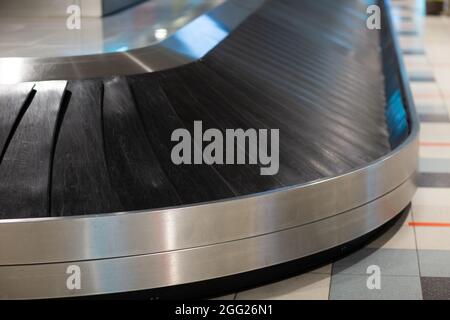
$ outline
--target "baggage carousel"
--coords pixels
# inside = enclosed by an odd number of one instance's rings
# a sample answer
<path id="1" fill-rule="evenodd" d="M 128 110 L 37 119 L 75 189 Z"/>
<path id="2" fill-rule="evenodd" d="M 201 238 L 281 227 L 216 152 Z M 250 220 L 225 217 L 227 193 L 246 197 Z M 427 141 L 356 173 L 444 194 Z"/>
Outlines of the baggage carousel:
<path id="1" fill-rule="evenodd" d="M 253 0 L 249 1 L 227 0 L 212 8 L 156 44 L 123 52 L 73 57 L 41 58 L 0 58 L 0 104 L 0 297 L 11 299 L 70 298 L 135 292 L 208 282 L 280 265 L 342 246 L 372 232 L 392 220 L 409 205 L 416 188 L 415 177 L 418 159 L 418 123 L 396 36 L 393 31 L 389 2 L 380 2 L 383 15 L 381 31 L 366 28 L 368 2 L 359 0 Z M 171 159 L 172 133 L 181 127 L 195 135 L 195 121 L 202 121 L 203 129 L 279 129 L 279 171 L 274 175 L 261 175 L 262 164 L 205 165 L 175 165 Z M 68 270 L 75 265 L 81 270 L 81 287 L 71 291 L 67 286 Z"/>

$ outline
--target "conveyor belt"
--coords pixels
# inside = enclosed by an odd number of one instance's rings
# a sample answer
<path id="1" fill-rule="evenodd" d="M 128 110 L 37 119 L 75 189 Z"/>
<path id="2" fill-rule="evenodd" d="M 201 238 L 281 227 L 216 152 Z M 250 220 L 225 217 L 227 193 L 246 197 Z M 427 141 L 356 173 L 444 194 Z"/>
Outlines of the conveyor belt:
<path id="1" fill-rule="evenodd" d="M 257 193 L 308 182 L 345 173 L 374 161 L 390 151 L 389 134 L 384 111 L 385 101 L 382 62 L 377 50 L 380 35 L 363 27 L 364 20 L 350 10 L 363 10 L 364 5 L 357 1 L 347 1 L 345 7 L 333 1 L 269 1 L 201 61 L 160 73 L 86 81 L 52 82 L 38 82 L 33 89 L 37 92 L 30 104 L 25 103 L 22 85 L 3 87 L 1 105 L 15 103 L 10 110 L 1 114 L 4 132 L 11 135 L 11 141 L 3 147 L 4 157 L 0 167 L 1 187 L 0 216 L 4 219 L 92 214 L 159 208 L 210 201 Z M 276 176 L 261 176 L 259 167 L 254 165 L 177 166 L 169 159 L 173 145 L 169 137 L 176 128 L 187 128 L 193 133 L 193 123 L 199 120 L 203 122 L 204 129 L 217 128 L 224 132 L 228 128 L 280 129 L 280 170 Z M 24 115 L 18 120 L 17 112 L 21 107 Z"/>
<path id="2" fill-rule="evenodd" d="M 250 271 L 303 257 L 350 241 L 381 226 L 406 207 L 414 191 L 414 172 L 417 166 L 417 129 L 414 110 L 388 15 L 383 20 L 387 27 L 380 32 L 366 29 L 366 2 L 358 0 L 267 0 L 243 21 L 215 47 L 200 59 L 176 67 L 143 74 L 110 76 L 72 80 L 73 76 L 53 81 L 39 81 L 0 86 L 0 147 L 2 151 L 0 167 L 0 285 L 12 297 L 45 297 L 98 294 L 148 289 L 193 282 Z M 184 127 L 194 135 L 194 122 L 202 120 L 203 129 L 280 129 L 280 168 L 275 176 L 260 175 L 261 165 L 176 165 L 171 161 L 172 131 Z M 81 293 L 66 292 L 59 287 L 69 261 L 81 265 L 91 282 L 85 284 Z M 13 285 L 22 272 L 33 275 L 33 289 Z M 211 19 L 222 12 L 220 7 L 200 19 Z M 22 239 L 17 247 L 8 246 L 15 239 Z M 37 285 L 47 278 L 48 288 Z"/>

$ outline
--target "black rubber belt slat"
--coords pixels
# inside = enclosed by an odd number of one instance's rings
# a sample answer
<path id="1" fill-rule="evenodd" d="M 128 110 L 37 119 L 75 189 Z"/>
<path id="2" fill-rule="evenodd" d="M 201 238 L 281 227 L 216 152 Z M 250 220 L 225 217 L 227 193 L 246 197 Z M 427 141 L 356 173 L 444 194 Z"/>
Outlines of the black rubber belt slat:
<path id="1" fill-rule="evenodd" d="M 261 91 L 255 90 L 237 78 L 230 82 L 220 78 L 225 72 L 218 73 L 210 69 L 206 69 L 204 65 L 197 64 L 195 67 L 197 73 L 202 75 L 203 79 L 210 79 L 202 82 L 199 77 L 195 80 L 204 87 L 205 91 L 214 91 L 214 87 L 219 89 L 221 95 L 216 97 L 219 100 L 225 100 L 232 106 L 224 111 L 232 117 L 244 119 L 248 126 L 255 127 L 260 127 L 280 130 L 280 170 L 276 177 L 281 182 L 286 185 L 314 180 L 326 175 L 334 174 L 336 165 L 342 161 L 336 158 L 330 159 L 329 163 L 334 165 L 328 167 L 318 166 L 317 163 L 309 162 L 308 158 L 324 158 L 323 150 L 317 150 L 313 149 L 306 139 L 298 139 L 299 133 L 303 126 L 302 124 L 306 119 L 297 117 L 291 112 L 295 109 L 286 109 L 276 103 L 269 98 L 262 96 Z M 343 168 L 351 168 L 350 163 Z M 237 84 L 233 88 L 230 83 Z M 343 163 L 338 167 L 342 169 Z"/>
<path id="2" fill-rule="evenodd" d="M 295 71 L 298 76 L 308 76 L 324 89 L 331 88 L 326 86 L 333 86 L 334 90 L 330 92 L 337 100 L 352 101 L 355 97 L 373 101 L 364 111 L 376 119 L 382 118 L 383 114 L 379 112 L 379 107 L 383 101 L 382 96 L 382 78 L 378 76 L 379 82 L 376 89 L 379 93 L 375 96 L 372 91 L 364 93 L 359 92 L 366 87 L 350 72 L 344 72 L 343 67 L 338 68 L 336 63 L 337 55 L 329 56 L 325 53 L 316 52 L 319 50 L 312 50 L 305 46 L 303 41 L 299 40 L 300 35 L 296 35 L 296 42 L 289 41 L 290 37 L 287 37 L 286 41 L 281 42 L 278 46 L 289 50 L 274 50 L 273 47 L 263 41 L 257 43 L 258 48 L 263 50 L 254 50 L 249 52 L 264 57 L 272 63 L 276 58 L 284 60 L 288 59 L 296 61 L 295 67 Z M 258 32 L 246 35 L 241 33 L 242 41 L 246 43 L 246 47 L 241 50 L 248 50 L 249 45 L 258 38 Z M 283 36 L 278 34 L 274 37 L 279 41 Z M 357 108 L 352 111 L 357 113 L 361 111 Z M 371 82 L 376 83 L 372 77 Z M 340 86 L 335 86 L 338 81 Z M 265 38 L 260 40 L 266 40 L 267 32 Z M 262 28 L 259 23 L 258 28 Z M 269 28 L 268 32 L 272 32 Z M 366 75 L 369 77 L 374 75 Z M 368 97 L 368 93 L 372 93 Z M 361 77 L 361 72 L 358 76 Z M 341 111 L 346 111 L 345 108 Z"/>
<path id="3" fill-rule="evenodd" d="M 105 152 L 110 176 L 113 187 L 118 195 L 122 204 L 129 210 L 134 210 L 165 207 L 180 204 L 181 200 L 171 182 L 164 173 L 148 139 L 142 123 L 142 119 L 136 107 L 128 84 L 124 78 L 114 78 L 104 81 L 103 119 L 105 146 Z"/>
<path id="4" fill-rule="evenodd" d="M 336 117 L 336 123 L 340 120 L 332 112 L 323 112 L 324 116 L 321 116 L 318 102 L 311 103 L 299 96 L 289 95 L 288 91 L 279 90 L 275 90 L 270 81 L 264 82 L 255 75 L 251 78 L 240 67 L 232 71 L 228 64 L 218 65 L 219 59 L 208 60 L 208 65 L 212 66 L 218 74 L 226 77 L 232 83 L 238 83 L 243 87 L 245 92 L 256 91 L 252 97 L 253 101 L 258 101 L 260 106 L 256 112 L 261 113 L 273 113 L 274 121 L 270 127 L 280 127 L 285 134 L 280 140 L 280 144 L 287 143 L 288 132 L 292 132 L 292 139 L 297 140 L 298 148 L 293 145 L 288 145 L 285 152 L 280 152 L 280 157 L 287 156 L 293 152 L 301 153 L 300 158 L 311 159 L 321 173 L 320 177 L 332 175 L 343 170 L 351 168 L 356 164 L 361 164 L 372 158 L 363 153 L 358 147 L 341 139 L 337 139 L 336 136 L 342 136 L 342 130 L 334 123 L 327 125 L 324 117 Z M 350 134 L 352 138 L 361 138 Z M 342 166 L 339 162 L 347 164 Z M 251 90 L 252 85 L 256 90 Z M 343 144 L 342 148 L 337 144 Z M 328 105 L 323 102 L 323 106 Z"/>
<path id="5" fill-rule="evenodd" d="M 186 128 L 193 134 L 193 125 L 195 120 L 202 120 L 204 130 L 211 128 L 215 128 L 220 130 L 224 135 L 227 128 L 239 128 L 246 130 L 251 128 L 242 117 L 236 117 L 227 106 L 225 100 L 211 96 L 211 91 L 204 87 L 203 88 L 196 85 L 197 78 L 191 78 L 196 70 L 192 68 L 187 68 L 174 72 L 166 72 L 162 77 L 160 82 L 171 104 L 180 118 L 182 119 Z M 215 165 L 215 168 L 228 183 L 237 195 L 243 195 L 251 193 L 264 191 L 284 186 L 274 177 L 270 176 L 261 175 L 260 166 L 256 165 L 244 165 Z M 264 129 L 264 127 L 252 127 L 256 129 Z"/>
<path id="6" fill-rule="evenodd" d="M 268 81 L 269 86 L 279 85 L 283 83 L 279 78 L 286 77 L 289 70 L 283 71 L 282 75 L 274 79 L 269 79 L 280 73 L 279 68 L 274 68 L 269 59 L 269 63 L 262 64 L 255 66 L 249 74 L 253 77 L 259 73 L 265 74 L 260 78 L 268 78 L 267 83 Z M 213 58 L 218 54 L 221 56 L 216 60 L 224 61 L 223 51 L 230 50 L 229 59 L 223 64 L 227 66 L 222 69 L 218 69 L 218 73 L 226 72 L 226 68 L 233 68 L 239 61 L 233 58 L 248 47 L 250 41 L 246 41 L 247 46 L 242 45 L 231 50 L 222 48 L 222 50 L 213 51 L 209 58 Z M 375 126 L 380 123 L 376 123 L 372 119 L 368 120 L 374 124 L 370 126 L 363 126 L 364 129 L 357 133 L 368 136 L 369 138 L 373 138 L 374 142 L 381 141 L 386 141 L 387 133 L 385 129 L 380 131 L 379 126 Z M 305 88 L 299 87 L 295 88 L 295 84 L 285 91 L 286 96 L 292 95 L 302 90 L 303 90 L 302 94 L 307 94 L 311 95 L 311 91 L 314 91 L 314 86 L 320 86 L 321 82 L 317 82 L 305 90 Z M 316 93 L 316 96 L 312 95 L 312 97 L 317 101 L 323 100 L 324 101 L 323 105 L 327 105 L 332 106 L 336 105 L 345 111 L 347 105 L 339 105 L 339 100 L 334 99 L 326 101 L 327 99 L 319 96 L 320 93 L 326 92 L 326 88 L 320 92 Z M 255 56 L 249 56 L 242 60 L 242 64 L 236 69 L 243 70 L 248 70 L 255 62 Z M 342 119 L 348 122 L 351 120 L 344 118 L 338 117 L 329 110 L 323 114 L 330 114 L 329 118 L 335 123 L 343 124 L 345 123 L 339 123 L 339 120 Z M 276 56 L 281 57 L 275 64 L 282 65 L 282 63 L 286 64 L 288 59 L 284 59 L 279 55 L 283 53 L 282 50 L 278 49 Z M 367 135 L 366 131 L 370 132 L 370 128 L 374 128 L 375 133 L 379 132 L 383 135 L 382 139 L 377 139 L 378 137 L 371 134 Z M 236 42 L 236 39 L 246 33 L 242 31 L 223 46 L 234 46 L 229 42 Z M 262 56 L 266 55 L 269 50 L 263 50 L 254 50 L 254 54 L 261 53 Z M 354 128 L 347 137 L 349 139 L 353 139 L 355 135 Z M 353 106 L 353 112 L 351 112 L 353 117 L 359 110 Z M 360 122 L 369 119 L 359 118 L 360 121 L 353 121 L 353 124 L 357 124 Z M 317 114 L 320 114 L 320 108 L 311 110 Z M 369 156 L 371 159 L 374 155 L 370 155 L 371 150 L 365 150 L 364 156 L 369 151 Z M 275 48 L 283 48 L 286 46 L 280 45 L 274 45 Z M 380 112 L 380 104 L 378 104 L 378 113 L 383 116 L 383 112 Z M 302 75 L 302 70 L 296 70 L 297 75 Z M 323 125 L 325 121 L 317 121 L 318 125 Z M 293 64 L 289 67 L 296 69 L 296 64 Z M 366 145 L 362 144 L 358 147 L 364 149 Z M 304 79 L 303 85 L 307 84 L 308 79 Z M 383 146 L 382 151 L 385 151 L 387 145 Z M 302 64 L 301 60 L 297 60 L 297 64 Z M 270 36 L 266 41 L 272 42 Z M 371 101 L 364 100 L 365 105 Z M 278 89 L 283 90 L 282 84 Z M 380 90 L 381 92 L 381 76 L 380 78 Z M 333 78 L 333 74 L 330 74 L 330 78 Z M 204 60 L 208 63 L 208 58 Z M 291 80 L 291 84 L 296 82 Z M 350 114 L 347 110 L 346 115 Z M 285 83 L 285 85 L 290 85 L 289 83 Z M 350 140 L 349 143 L 355 143 Z M 333 94 L 333 90 L 329 93 Z M 380 127 L 385 127 L 385 124 Z M 347 102 L 350 104 L 351 100 Z M 276 61 L 273 58 L 272 61 Z M 336 126 L 332 126 L 333 129 Z"/>
<path id="7" fill-rule="evenodd" d="M 42 82 L 35 85 L 36 95 L 25 113 L 11 141 L 0 165 L 0 218 L 15 218 L 44 217 L 49 215 L 49 193 L 52 156 L 57 125 L 57 121 L 66 84 L 65 80 L 56 82 Z"/>
<path id="8" fill-rule="evenodd" d="M 174 165 L 171 159 L 171 151 L 175 144 L 171 140 L 171 136 L 173 131 L 180 128 L 184 128 L 184 126 L 160 85 L 156 74 L 151 74 L 129 78 L 129 82 L 136 99 L 144 124 L 148 136 L 151 137 L 151 142 L 157 156 L 166 174 L 172 182 L 184 203 L 193 203 L 221 199 L 231 197 L 235 195 L 230 187 L 223 178 L 213 167 L 205 165 Z"/>
<path id="9" fill-rule="evenodd" d="M 335 119 L 327 125 L 326 121 L 327 119 L 323 117 L 317 126 L 323 127 L 326 131 L 333 131 L 344 139 L 339 140 L 343 143 L 347 142 L 350 145 L 357 145 L 358 149 L 355 154 L 360 153 L 366 161 L 369 158 L 375 158 L 386 150 L 385 146 L 378 148 L 380 141 L 386 141 L 387 133 L 380 132 L 385 136 L 379 137 L 380 130 L 375 125 L 375 121 L 369 122 L 366 115 L 362 114 L 358 117 L 358 112 L 342 112 L 344 108 L 337 99 L 331 99 L 321 91 L 323 96 L 318 92 L 314 93 L 314 86 L 321 86 L 317 83 L 309 84 L 306 82 L 300 82 L 300 79 L 284 80 L 287 82 L 282 82 L 279 75 L 280 71 L 285 71 L 283 78 L 289 78 L 288 71 L 284 70 L 267 68 L 263 70 L 263 64 L 255 66 L 247 64 L 247 68 L 253 71 L 251 74 L 253 78 L 257 78 L 257 74 L 261 74 L 261 79 L 266 79 L 269 83 L 276 83 L 280 84 L 279 90 L 287 97 L 293 92 L 300 93 L 302 96 L 297 98 L 297 104 L 310 105 L 310 109 L 318 116 L 322 113 L 327 115 L 328 120 Z M 361 122 L 367 122 L 367 126 L 363 127 L 356 125 L 354 120 L 349 117 L 356 117 Z M 367 101 L 361 101 L 360 104 L 367 104 Z M 332 108 L 338 108 L 333 112 Z"/>
<path id="10" fill-rule="evenodd" d="M 292 12 L 288 11 L 282 15 L 283 19 L 279 20 L 275 19 L 278 10 L 272 10 L 269 15 L 258 14 L 253 17 L 243 25 L 243 32 L 236 33 L 234 37 L 230 37 L 230 39 L 237 39 L 250 36 L 258 38 L 262 38 L 261 44 L 273 44 L 264 37 L 268 34 L 276 34 L 277 45 L 272 46 L 282 45 L 279 41 L 283 41 L 283 44 L 290 43 L 288 47 L 283 49 L 291 54 L 301 56 L 305 54 L 307 49 L 311 50 L 315 59 L 328 59 L 331 63 L 326 66 L 335 69 L 350 68 L 357 71 L 358 75 L 371 74 L 374 72 L 380 72 L 380 67 L 379 63 L 372 64 L 367 62 L 374 59 L 379 61 L 378 48 L 374 45 L 378 43 L 377 32 L 373 33 L 375 36 L 371 42 L 364 42 L 363 46 L 350 52 L 346 50 L 343 52 L 330 41 L 323 37 L 327 34 L 317 26 L 312 27 L 302 19 L 289 19 L 286 14 L 292 15 Z M 362 83 L 357 81 L 357 78 L 351 77 L 344 72 L 341 74 L 348 80 L 355 80 L 354 85 L 360 89 L 365 90 L 364 94 L 375 94 L 367 89 L 372 89 L 372 82 Z M 355 55 L 362 52 L 365 58 L 363 64 L 355 59 Z M 347 86 L 348 82 L 344 81 L 342 87 L 354 93 L 353 86 Z M 348 31 L 354 36 L 356 30 Z M 292 26 L 283 21 L 289 21 Z M 338 25 L 334 28 L 340 28 Z M 377 95 L 383 92 L 379 91 Z"/>
<path id="11" fill-rule="evenodd" d="M 80 215 L 85 214 L 114 212 L 124 209 L 111 185 L 105 159 L 103 148 L 102 117 L 102 96 L 103 86 L 101 81 L 74 81 L 69 83 L 67 89 L 71 95 L 70 100 L 61 125 L 55 151 L 52 182 L 52 216 Z"/>
<path id="12" fill-rule="evenodd" d="M 233 85 L 212 69 L 207 67 L 206 64 L 196 63 L 187 68 L 181 73 L 184 74 L 185 84 L 197 91 L 197 97 L 199 92 L 203 92 L 205 96 L 209 96 L 210 103 L 208 105 L 211 109 L 210 114 L 216 118 L 215 121 L 221 123 L 222 129 L 225 123 L 226 127 L 239 128 L 279 129 L 282 139 L 279 141 L 281 150 L 288 148 L 290 152 L 281 152 L 280 165 L 280 169 L 278 173 L 275 177 L 282 185 L 288 185 L 291 183 L 285 178 L 292 177 L 300 181 L 308 181 L 313 180 L 319 176 L 318 172 L 310 174 L 315 170 L 304 161 L 300 153 L 305 151 L 289 147 L 292 146 L 292 138 L 286 129 L 286 122 L 276 122 L 276 113 L 281 110 L 273 108 L 267 109 L 268 100 L 264 100 L 261 104 L 258 104 L 259 93 L 251 90 L 244 90 L 240 85 Z"/>
<path id="13" fill-rule="evenodd" d="M 27 106 L 27 98 L 31 99 L 33 83 L 25 83 L 17 85 L 0 85 L 0 155 L 3 155 L 6 150 L 8 139 L 14 134 L 13 130 L 18 121 L 21 114 Z"/>
<path id="14" fill-rule="evenodd" d="M 72 82 L 69 86 L 72 96 L 62 122 L 54 154 L 51 215 L 59 216 L 150 209 L 231 198 L 308 182 L 349 172 L 378 159 L 404 140 L 407 133 L 407 119 L 396 111 L 402 102 L 395 98 L 397 83 L 383 63 L 380 51 L 391 44 L 380 48 L 380 31 L 366 29 L 366 4 L 356 0 L 269 0 L 215 48 L 199 61 L 173 69 L 136 76 Z M 280 129 L 280 172 L 275 176 L 260 176 L 261 165 L 174 165 L 170 153 L 177 142 L 170 141 L 173 131 L 184 127 L 192 133 L 194 121 L 202 121 L 204 129 Z M 7 136 L 3 144 L 13 137 L 4 162 L 0 167 L 0 181 L 6 186 L 11 183 L 4 166 L 12 166 L 10 153 L 16 149 L 16 167 L 24 163 L 30 168 L 52 164 L 52 139 L 44 135 L 37 143 L 47 146 L 46 152 L 37 152 L 27 144 L 20 145 L 20 135 L 38 126 L 46 133 L 52 125 L 46 122 L 34 123 L 29 121 L 22 123 L 14 130 L 21 115 L 19 104 L 3 126 Z M 8 218 L 16 213 L 42 217 L 49 206 L 23 201 L 24 211 L 10 209 L 12 205 L 7 193 L 0 197 L 0 207 L 8 208 Z M 29 181 L 29 172 L 15 184 L 36 185 Z M 44 159 L 42 164 L 33 164 L 32 157 Z M 33 198 L 34 188 L 22 197 Z M 10 200 L 19 203 L 19 192 Z M 388 66 L 394 61 L 385 61 Z"/>
<path id="15" fill-rule="evenodd" d="M 355 75 L 349 72 L 343 73 L 344 67 L 339 68 L 340 73 L 335 73 L 328 65 L 320 75 L 323 60 L 316 56 L 314 61 L 309 60 L 307 65 L 304 61 L 307 56 L 301 48 L 294 50 L 288 50 L 288 52 L 298 52 L 299 54 L 294 53 L 287 55 L 285 51 L 278 48 L 286 48 L 289 44 L 292 45 L 294 41 L 284 42 L 278 45 L 265 47 L 265 43 L 261 41 L 252 46 L 252 43 L 257 35 L 256 34 L 251 37 L 242 41 L 241 45 L 236 45 L 236 36 L 232 42 L 227 44 L 233 48 L 227 50 L 232 57 L 238 59 L 240 55 L 241 59 L 233 61 L 226 60 L 232 65 L 241 61 L 247 65 L 247 69 L 255 64 L 251 74 L 258 73 L 263 73 L 275 76 L 283 72 L 282 77 L 287 79 L 292 79 L 291 83 L 286 83 L 295 87 L 288 88 L 297 93 L 295 85 L 299 80 L 303 81 L 303 85 L 311 85 L 299 89 L 303 89 L 300 93 L 312 96 L 325 92 L 330 93 L 319 99 L 325 100 L 329 96 L 329 104 L 331 107 L 335 105 L 339 107 L 338 111 L 348 114 L 349 110 L 354 114 L 362 113 L 365 117 L 362 118 L 363 122 L 360 127 L 365 129 L 363 135 L 369 128 L 365 124 L 367 121 L 373 123 L 373 118 L 367 116 L 375 114 L 379 119 L 384 114 L 379 112 L 380 103 L 375 104 L 365 96 L 361 96 L 355 93 L 349 95 L 349 91 L 358 83 L 349 83 L 345 90 L 346 95 L 339 93 L 344 89 L 341 78 L 339 81 L 340 86 L 336 86 L 336 82 L 339 75 L 346 74 Z M 371 109 L 366 108 L 362 109 L 354 105 L 356 99 L 360 99 L 371 106 L 376 105 L 377 109 L 368 114 Z M 271 37 L 265 33 L 265 41 L 269 40 L 270 43 L 276 42 L 279 37 Z M 379 81 L 378 90 L 382 92 L 382 78 L 378 77 Z M 288 66 L 286 61 L 295 61 L 295 63 Z M 257 60 L 266 59 L 261 64 L 257 64 Z M 243 51 L 247 51 L 247 55 L 242 56 Z M 245 31 L 238 35 L 244 37 Z M 294 43 L 298 46 L 301 42 L 297 41 Z M 332 90 L 326 85 L 333 85 Z M 381 129 L 375 128 L 377 133 Z M 346 102 L 346 104 L 338 104 L 341 102 Z M 279 83 L 279 80 L 272 83 Z M 294 38 L 298 40 L 298 37 L 291 37 Z M 359 121 L 353 124 L 359 124 Z"/>

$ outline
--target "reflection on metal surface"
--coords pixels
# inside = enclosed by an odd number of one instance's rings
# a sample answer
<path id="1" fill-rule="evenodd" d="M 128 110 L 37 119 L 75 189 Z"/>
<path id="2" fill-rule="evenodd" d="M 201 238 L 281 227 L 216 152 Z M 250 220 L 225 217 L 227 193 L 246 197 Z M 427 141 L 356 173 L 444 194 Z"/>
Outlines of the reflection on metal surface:
<path id="1" fill-rule="evenodd" d="M 5 220 L 0 221 L 0 265 L 27 264 L 42 262 L 59 262 L 67 260 L 85 260 L 127 256 L 131 253 L 136 254 L 155 253 L 223 242 L 264 234 L 315 222 L 355 208 L 377 199 L 390 192 L 410 177 L 417 167 L 418 142 L 415 130 L 409 140 L 392 154 L 369 166 L 348 174 L 302 186 L 287 188 L 264 194 L 213 203 L 162 210 L 72 218 Z M 88 230 L 97 234 L 95 242 L 83 237 Z M 18 248 L 9 246 L 18 236 L 21 240 L 22 246 Z M 338 190 L 351 190 L 343 198 Z M 94 248 L 98 246 L 101 250 L 85 251 L 86 247 Z M 44 252 L 38 250 L 36 243 L 46 248 Z M 163 233 L 160 230 L 173 230 L 177 232 Z M 259 221 L 256 225 L 248 221 Z M 115 241 L 119 238 L 128 241 Z M 219 231 L 215 226 L 221 225 Z M 33 233 L 28 232 L 32 226 Z"/>
<path id="2" fill-rule="evenodd" d="M 193 59 L 197 60 L 205 55 L 228 35 L 229 31 L 227 30 L 211 17 L 208 15 L 203 15 L 187 26 L 175 34 L 173 38 L 174 41 L 170 43 L 170 48 L 179 52 Z M 204 30 L 208 32 L 208 36 L 198 33 L 198 30 Z"/>
<path id="3" fill-rule="evenodd" d="M 166 37 L 172 34 L 199 16 L 221 4 L 225 0 L 191 0 L 185 1 L 169 0 L 152 0 L 107 17 L 101 18 L 83 17 L 81 21 L 81 28 L 74 30 L 66 28 L 66 9 L 69 4 L 60 4 L 61 17 L 41 18 L 35 18 L 17 17 L 9 15 L 0 19 L 0 57 L 32 57 L 37 58 L 88 55 L 116 52 L 118 48 L 126 47 L 131 50 L 149 46 L 163 40 L 157 37 L 156 30 L 166 30 Z"/>
<path id="4" fill-rule="evenodd" d="M 167 38 L 168 34 L 168 33 L 167 29 L 162 28 L 160 29 L 155 30 L 155 38 L 160 41 L 161 41 Z"/>
<path id="5" fill-rule="evenodd" d="M 0 266 L 0 298 L 19 299 L 48 298 L 111 293 L 149 289 L 211 279 L 249 271 L 274 265 L 309 255 L 333 247 L 337 244 L 347 242 L 375 229 L 397 215 L 409 202 L 415 190 L 415 186 L 413 180 L 408 180 L 393 192 L 373 202 L 345 213 L 315 223 L 257 236 L 218 244 L 155 254 L 129 256 L 124 258 L 73 262 L 17 266 Z M 65 287 L 67 277 L 66 270 L 68 266 L 75 264 L 80 266 L 83 277 L 81 289 L 71 293 Z M 16 279 L 25 279 L 17 283 Z"/>
<path id="6" fill-rule="evenodd" d="M 388 54 L 397 55 L 391 76 L 397 77 L 404 104 L 392 104 L 397 107 L 406 107 L 410 136 L 389 154 L 369 165 L 346 174 L 306 184 L 236 199 L 168 209 L 84 217 L 8 220 L 0 221 L 0 298 L 30 298 L 61 297 L 130 291 L 182 284 L 231 275 L 266 267 L 296 259 L 346 243 L 375 229 L 390 220 L 408 204 L 415 190 L 415 173 L 417 165 L 419 127 L 403 63 L 400 59 L 398 41 L 390 28 L 387 32 L 388 40 L 394 39 L 394 46 Z M 158 64 L 148 64 L 148 55 L 129 52 L 119 55 L 127 58 L 128 65 L 144 71 L 151 71 L 169 65 L 165 59 Z M 84 276 L 82 291 L 69 293 L 65 287 L 67 265 L 74 263 L 80 266 Z M 212 44 L 232 25 L 236 25 L 236 20 L 218 19 L 223 8 L 208 16 L 222 22 Z M 186 62 L 206 49 L 186 46 L 181 55 L 180 45 L 175 47 Z M 163 57 L 174 50 L 167 50 L 175 39 L 171 37 Z M 241 16 L 249 15 L 250 11 L 242 10 Z M 107 70 L 108 63 L 96 68 Z M 226 3 L 237 8 L 233 2 Z"/>
<path id="7" fill-rule="evenodd" d="M 24 63 L 22 59 L 18 58 L 5 58 L 0 60 L 0 84 L 14 84 L 22 81 L 21 75 L 23 71 L 23 65 Z"/>
<path id="8" fill-rule="evenodd" d="M 236 0 L 228 0 L 189 23 L 185 21 L 177 23 L 176 33 L 172 34 L 168 29 L 168 38 L 152 45 L 148 45 L 148 40 L 140 44 L 131 44 L 127 41 L 114 41 L 108 44 L 104 54 L 54 57 L 17 58 L 14 60 L 15 64 L 10 64 L 11 58 L 0 58 L 0 66 L 8 66 L 8 69 L 0 68 L 0 83 L 14 83 L 30 81 L 86 79 L 100 77 L 138 74 L 153 71 L 159 71 L 180 66 L 196 60 L 211 50 L 254 11 L 261 6 L 264 0 L 248 0 L 244 4 Z M 223 2 L 223 0 L 210 0 L 209 5 Z M 151 36 L 155 37 L 155 31 L 151 29 Z M 163 31 L 159 30 L 158 35 L 162 38 Z M 190 33 L 195 29 L 194 35 Z"/>

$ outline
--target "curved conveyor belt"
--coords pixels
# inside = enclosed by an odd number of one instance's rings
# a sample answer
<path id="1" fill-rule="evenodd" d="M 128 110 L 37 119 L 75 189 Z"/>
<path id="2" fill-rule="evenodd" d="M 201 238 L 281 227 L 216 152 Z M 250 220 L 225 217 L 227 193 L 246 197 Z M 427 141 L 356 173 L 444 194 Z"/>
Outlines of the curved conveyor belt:
<path id="1" fill-rule="evenodd" d="M 356 239 L 388 222 L 408 205 L 415 190 L 414 176 L 417 165 L 417 145 L 418 125 L 387 7 L 383 4 L 383 30 L 375 31 L 366 29 L 366 3 L 358 0 L 273 0 L 241 2 L 230 0 L 199 18 L 156 46 L 127 53 L 53 60 L 23 59 L 19 83 L 0 85 L 0 296 L 6 298 L 37 298 L 78 296 L 115 293 L 173 286 L 228 276 L 272 266 L 311 255 Z M 262 165 L 175 165 L 171 160 L 171 133 L 184 127 L 194 135 L 194 122 L 202 120 L 203 129 L 279 129 L 279 172 L 274 175 L 261 175 Z M 81 268 L 82 285 L 80 290 L 71 291 L 66 288 L 67 268 L 75 264 Z"/>

